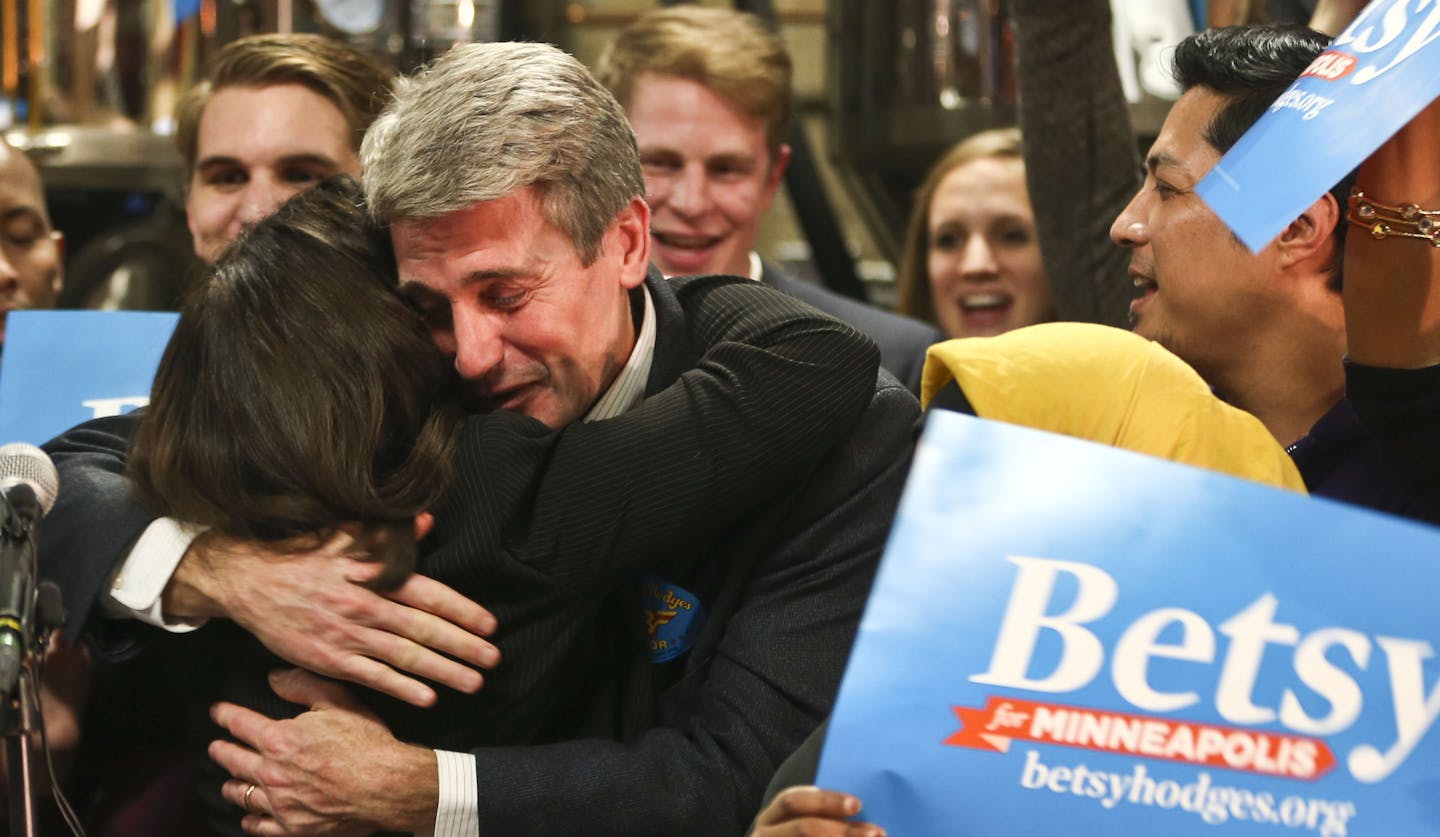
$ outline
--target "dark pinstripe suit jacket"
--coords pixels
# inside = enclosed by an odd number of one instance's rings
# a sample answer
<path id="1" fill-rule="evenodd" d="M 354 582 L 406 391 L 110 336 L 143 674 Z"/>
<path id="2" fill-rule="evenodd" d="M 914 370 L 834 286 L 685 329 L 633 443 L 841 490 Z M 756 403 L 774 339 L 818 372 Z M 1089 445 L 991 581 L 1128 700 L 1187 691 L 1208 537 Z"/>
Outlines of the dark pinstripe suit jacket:
<path id="1" fill-rule="evenodd" d="M 882 309 L 839 294 L 824 287 L 801 281 L 788 275 L 767 261 L 762 261 L 761 281 L 856 327 L 873 339 L 881 349 L 881 365 L 918 396 L 926 352 L 929 346 L 944 339 L 944 335 L 929 324 Z"/>
<path id="2" fill-rule="evenodd" d="M 424 557 L 424 570 L 492 607 L 501 619 L 506 666 L 488 678 L 487 689 L 475 698 L 445 694 L 439 707 L 423 712 L 375 701 L 401 737 L 448 749 L 528 742 L 575 728 L 574 706 L 608 706 L 586 694 L 603 660 L 626 666 L 625 637 L 594 630 L 599 593 L 630 571 L 693 542 L 697 559 L 722 530 L 815 460 L 847 432 L 870 399 L 875 350 L 846 327 L 816 320 L 797 321 L 800 305 L 740 281 L 704 279 L 684 283 L 676 296 L 657 285 L 667 307 L 683 300 L 690 315 L 684 339 L 692 351 L 726 335 L 762 344 L 761 350 L 723 343 L 701 365 L 712 377 L 687 372 L 676 385 L 614 422 L 571 426 L 560 440 L 533 421 L 505 414 L 471 422 L 458 471 L 464 476 L 437 513 L 436 548 Z M 221 696 L 279 715 L 295 712 L 267 694 L 262 673 L 279 662 L 230 624 L 218 623 L 188 637 L 160 636 L 153 649 L 169 656 L 195 710 L 198 741 L 212 736 L 203 708 Z M 96 458 L 106 445 L 95 436 L 118 428 L 89 426 L 50 445 L 68 483 L 94 481 L 103 486 L 114 469 L 96 468 Z M 236 812 L 212 792 L 204 794 L 217 831 L 234 821 Z M 60 548 L 47 543 L 46 567 L 60 572 L 76 563 L 66 539 Z M 212 774 L 204 785 L 213 792 L 221 777 L 202 759 Z M 66 590 L 73 607 L 84 604 L 73 585 Z M 65 529 L 78 508 L 58 511 Z M 749 385 L 724 390 L 732 377 Z M 555 465 L 548 479 L 539 479 L 546 463 Z"/>
<path id="3" fill-rule="evenodd" d="M 617 719 L 597 716 L 592 730 L 568 730 L 564 739 L 544 746 L 476 750 L 482 835 L 736 835 L 745 832 L 772 771 L 829 712 L 909 464 L 920 410 L 912 393 L 882 370 L 869 405 L 855 429 L 781 495 L 725 531 L 715 549 L 678 554 L 659 574 L 694 593 L 709 615 L 693 649 L 681 659 L 653 666 L 640 654 L 629 654 L 626 679 L 605 681 L 619 688 Z M 662 387 L 693 365 L 697 354 L 685 337 L 686 314 L 656 275 L 650 278 L 660 326 L 649 391 Z M 629 624 L 637 639 L 621 645 L 617 656 L 643 644 L 644 625 Z M 612 621 L 620 625 L 636 608 L 622 597 Z"/>

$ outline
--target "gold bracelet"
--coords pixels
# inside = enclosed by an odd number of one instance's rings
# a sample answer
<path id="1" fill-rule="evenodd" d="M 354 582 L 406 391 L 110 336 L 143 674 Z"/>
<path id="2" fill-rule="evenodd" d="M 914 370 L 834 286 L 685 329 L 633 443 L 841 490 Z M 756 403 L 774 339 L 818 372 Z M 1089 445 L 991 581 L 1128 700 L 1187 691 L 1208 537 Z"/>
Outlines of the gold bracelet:
<path id="1" fill-rule="evenodd" d="M 1352 188 L 1349 198 L 1346 219 L 1350 223 L 1367 229 L 1372 237 L 1377 240 L 1393 237 L 1411 238 L 1427 240 L 1435 247 L 1440 248 L 1440 210 L 1425 210 L 1412 203 L 1397 206 L 1380 203 L 1368 197 L 1358 188 Z"/>

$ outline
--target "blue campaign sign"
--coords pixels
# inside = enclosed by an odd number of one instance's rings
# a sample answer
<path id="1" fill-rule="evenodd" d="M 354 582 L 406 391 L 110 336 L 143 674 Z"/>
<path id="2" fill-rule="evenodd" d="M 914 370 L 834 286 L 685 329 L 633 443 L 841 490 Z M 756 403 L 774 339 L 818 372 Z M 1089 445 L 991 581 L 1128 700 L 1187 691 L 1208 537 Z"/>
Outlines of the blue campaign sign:
<path id="1" fill-rule="evenodd" d="M 1433 644 L 1440 638 L 1440 530 L 1068 437 L 942 412 L 931 414 L 833 714 L 816 783 L 859 795 L 865 816 L 895 835 L 1308 834 L 1325 836 L 1440 834 L 1440 738 L 1432 727 L 1440 711 L 1440 669 Z"/>
<path id="2" fill-rule="evenodd" d="M 169 312 L 94 311 L 20 311 L 9 313 L 0 365 L 0 441 L 41 444 L 67 428 L 96 417 L 123 413 L 147 403 L 155 372 L 179 315 Z"/>
<path id="3" fill-rule="evenodd" d="M 1253 252 L 1264 248 L 1309 205 L 1327 191 L 1440 94 L 1440 3 L 1411 0 L 1373 0 L 1201 181 L 1195 190 Z"/>

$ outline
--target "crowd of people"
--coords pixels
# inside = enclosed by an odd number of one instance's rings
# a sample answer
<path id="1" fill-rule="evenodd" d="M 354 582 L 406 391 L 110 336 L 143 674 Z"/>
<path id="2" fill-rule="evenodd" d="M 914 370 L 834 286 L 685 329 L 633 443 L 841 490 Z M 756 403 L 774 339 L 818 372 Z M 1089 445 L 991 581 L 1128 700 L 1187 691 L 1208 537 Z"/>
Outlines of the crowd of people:
<path id="1" fill-rule="evenodd" d="M 1012 4 L 1022 124 L 961 139 L 917 190 L 899 270 L 899 315 L 791 278 L 756 253 L 756 240 L 789 161 L 792 62 L 779 36 L 753 15 L 697 5 L 659 7 L 624 28 L 592 71 L 556 47 L 530 43 L 461 44 L 403 80 L 363 52 L 317 35 L 256 35 L 226 45 L 176 114 L 189 228 L 205 273 L 187 300 L 145 410 L 79 425 L 46 445 L 65 487 L 47 518 L 40 576 L 60 583 L 68 617 L 43 690 L 52 748 L 83 755 L 70 782 L 115 812 L 113 719 L 130 705 L 173 708 L 175 723 L 125 745 L 164 755 L 156 772 L 179 787 L 129 833 L 220 834 L 883 834 L 855 818 L 864 800 L 811 785 L 832 704 L 911 460 L 924 405 L 1053 430 L 1433 523 L 1440 522 L 1440 309 L 1440 252 L 1429 243 L 1346 232 L 1352 185 L 1377 201 L 1440 209 L 1440 106 L 1431 106 L 1256 254 L 1247 250 L 1195 193 L 1195 185 L 1330 41 L 1304 26 L 1239 26 L 1202 31 L 1179 44 L 1173 64 L 1182 92 L 1142 163 L 1110 53 L 1108 0 L 1017 0 Z M 0 272 L 14 308 L 52 306 L 61 281 L 62 236 L 50 228 L 37 171 L 22 154 L 0 146 Z M 1314 22 L 1334 35 L 1364 4 L 1323 0 Z"/>

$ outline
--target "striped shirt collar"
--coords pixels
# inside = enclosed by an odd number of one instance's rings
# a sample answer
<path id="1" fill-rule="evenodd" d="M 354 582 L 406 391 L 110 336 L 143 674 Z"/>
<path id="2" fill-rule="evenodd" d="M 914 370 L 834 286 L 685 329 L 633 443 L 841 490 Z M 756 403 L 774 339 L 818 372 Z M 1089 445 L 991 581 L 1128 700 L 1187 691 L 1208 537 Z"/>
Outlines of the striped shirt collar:
<path id="1" fill-rule="evenodd" d="M 641 285 L 644 307 L 641 325 L 631 354 L 627 362 L 606 391 L 583 418 L 586 422 L 613 418 L 625 412 L 640 402 L 643 397 L 654 355 L 656 332 L 656 318 L 650 292 L 645 285 Z"/>
<path id="2" fill-rule="evenodd" d="M 763 274 L 763 262 L 757 251 L 751 250 L 748 256 L 748 278 L 757 282 L 761 281 Z M 670 278 L 668 274 L 665 278 Z"/>

